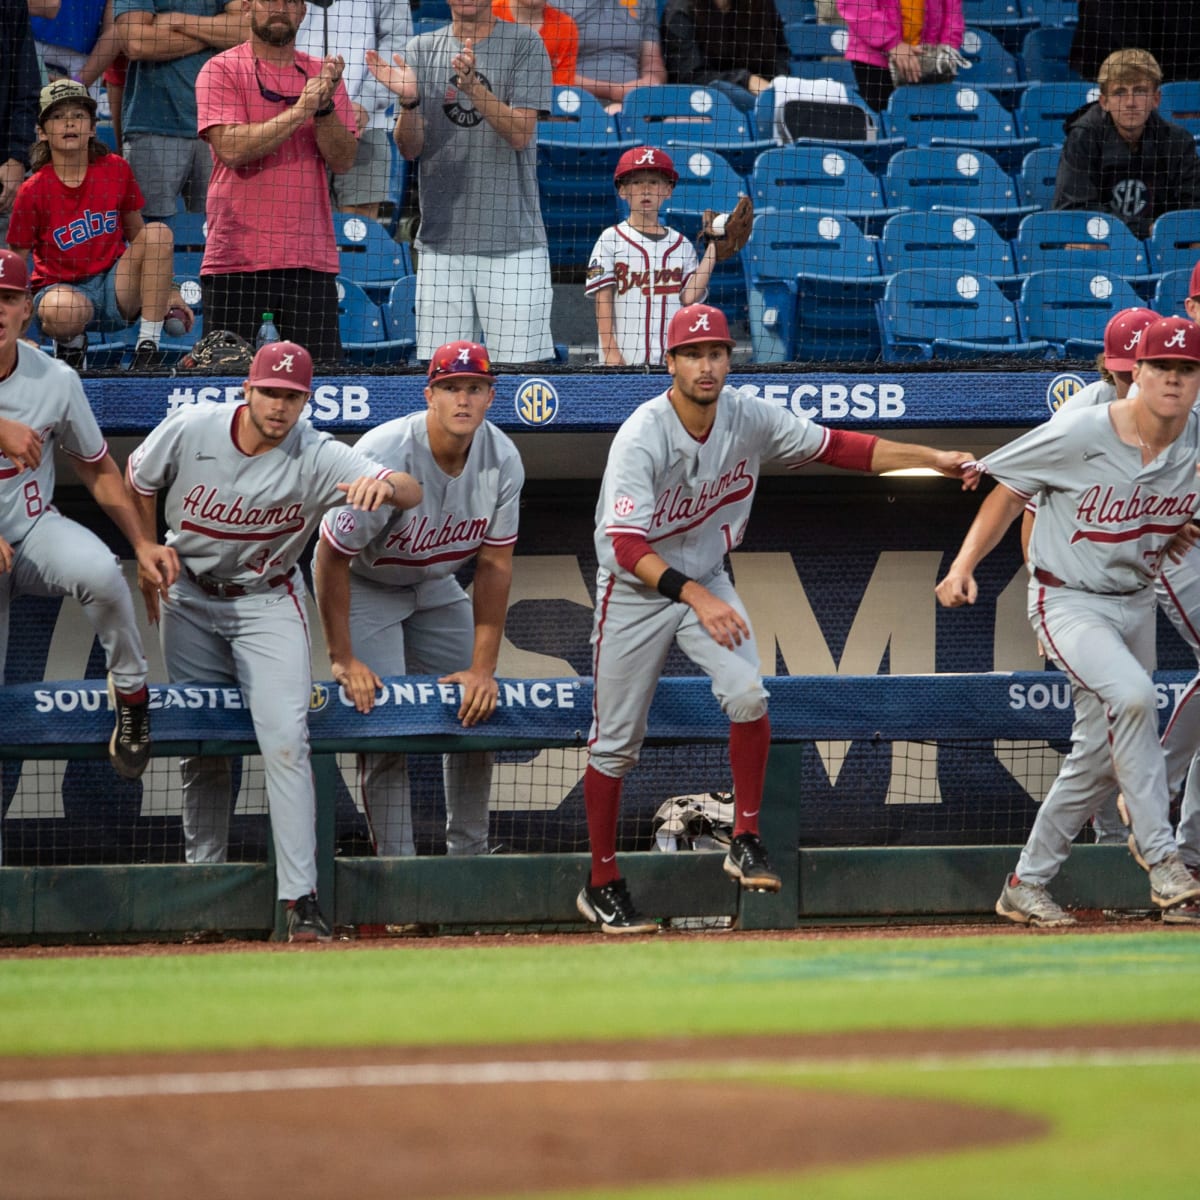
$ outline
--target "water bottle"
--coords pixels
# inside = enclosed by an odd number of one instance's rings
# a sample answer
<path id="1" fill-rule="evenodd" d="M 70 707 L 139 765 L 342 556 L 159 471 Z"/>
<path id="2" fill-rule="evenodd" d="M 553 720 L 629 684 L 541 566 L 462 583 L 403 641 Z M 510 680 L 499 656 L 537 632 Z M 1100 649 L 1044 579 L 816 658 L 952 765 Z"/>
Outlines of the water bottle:
<path id="1" fill-rule="evenodd" d="M 268 343 L 280 341 L 280 334 L 274 322 L 274 315 L 270 312 L 263 312 L 262 317 L 262 322 L 256 334 L 255 345 L 256 350 Z"/>

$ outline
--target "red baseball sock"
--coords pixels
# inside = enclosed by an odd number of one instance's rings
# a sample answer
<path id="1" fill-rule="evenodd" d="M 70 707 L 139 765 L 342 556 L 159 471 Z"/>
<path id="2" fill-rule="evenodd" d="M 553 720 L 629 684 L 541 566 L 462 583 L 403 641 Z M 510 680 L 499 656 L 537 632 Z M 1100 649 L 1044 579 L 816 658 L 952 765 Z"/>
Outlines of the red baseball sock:
<path id="1" fill-rule="evenodd" d="M 616 863 L 616 840 L 622 781 L 604 774 L 589 765 L 586 769 L 584 779 L 584 796 L 592 859 L 590 881 L 592 886 L 600 887 L 618 878 L 620 873 Z"/>
<path id="2" fill-rule="evenodd" d="M 144 685 L 133 692 L 123 692 L 119 691 L 114 688 L 115 693 L 122 702 L 129 705 L 139 705 L 147 702 L 148 698 L 148 688 Z"/>
<path id="3" fill-rule="evenodd" d="M 759 819 L 770 740 L 770 718 L 765 714 L 754 722 L 730 724 L 729 751 L 734 789 L 735 812 L 734 837 L 747 833 L 758 833 Z"/>

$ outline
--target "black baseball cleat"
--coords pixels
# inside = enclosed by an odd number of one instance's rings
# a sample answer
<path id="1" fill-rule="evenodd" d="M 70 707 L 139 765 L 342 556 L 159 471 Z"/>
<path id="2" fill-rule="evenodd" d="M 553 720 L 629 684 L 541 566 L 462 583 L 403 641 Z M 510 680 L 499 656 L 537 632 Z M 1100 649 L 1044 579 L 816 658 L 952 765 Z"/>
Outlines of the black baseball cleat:
<path id="1" fill-rule="evenodd" d="M 624 878 L 619 878 L 597 888 L 587 883 L 579 892 L 576 903 L 580 913 L 591 922 L 598 924 L 603 932 L 613 934 L 656 933 L 659 927 L 657 922 L 644 917 L 635 907 Z"/>
<path id="2" fill-rule="evenodd" d="M 131 371 L 141 371 L 161 367 L 165 361 L 165 355 L 160 349 L 159 345 L 151 339 L 147 338 L 138 342 L 134 350 L 130 367 Z"/>
<path id="3" fill-rule="evenodd" d="M 69 346 L 64 343 L 55 343 L 55 357 L 66 365 L 77 371 L 84 369 L 86 365 L 86 353 L 89 342 L 84 334 L 81 345 L 77 346 Z"/>
<path id="4" fill-rule="evenodd" d="M 134 780 L 141 777 L 149 760 L 151 743 L 148 697 L 140 703 L 129 703 L 119 698 L 110 673 L 108 680 L 108 692 L 110 704 L 116 715 L 114 729 L 109 742 L 109 757 L 114 770 L 124 778 Z"/>
<path id="5" fill-rule="evenodd" d="M 288 908 L 287 919 L 287 942 L 331 942 L 333 937 L 332 929 L 319 907 L 315 893 L 297 898 Z"/>
<path id="6" fill-rule="evenodd" d="M 760 892 L 778 892 L 781 888 L 781 877 L 771 868 L 765 848 L 757 834 L 744 833 L 733 839 L 723 865 L 725 873 L 738 881 L 743 889 Z"/>

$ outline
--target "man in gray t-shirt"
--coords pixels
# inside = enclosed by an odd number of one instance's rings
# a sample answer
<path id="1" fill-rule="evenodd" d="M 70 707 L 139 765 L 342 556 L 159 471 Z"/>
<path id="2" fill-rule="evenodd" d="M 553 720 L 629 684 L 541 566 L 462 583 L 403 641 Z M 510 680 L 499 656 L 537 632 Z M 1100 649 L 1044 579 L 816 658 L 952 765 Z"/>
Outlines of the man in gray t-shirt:
<path id="1" fill-rule="evenodd" d="M 452 24 L 412 39 L 391 65 L 373 51 L 365 56 L 373 75 L 396 96 L 395 140 L 406 160 L 418 159 L 421 218 L 416 244 L 419 255 L 416 305 L 419 358 L 428 359 L 438 345 L 457 340 L 485 341 L 494 362 L 515 364 L 547 359 L 553 354 L 549 325 L 552 294 L 547 247 L 538 198 L 536 132 L 538 115 L 550 108 L 550 61 L 539 36 L 525 25 L 497 21 L 485 0 L 450 0 Z"/>
<path id="2" fill-rule="evenodd" d="M 591 92 L 604 104 L 619 107 L 628 91 L 637 86 L 665 84 L 668 77 L 661 47 L 656 0 L 635 0 L 630 5 L 618 0 L 558 0 L 558 6 L 574 20 L 579 30 L 579 45 L 576 72 L 577 85 Z"/>

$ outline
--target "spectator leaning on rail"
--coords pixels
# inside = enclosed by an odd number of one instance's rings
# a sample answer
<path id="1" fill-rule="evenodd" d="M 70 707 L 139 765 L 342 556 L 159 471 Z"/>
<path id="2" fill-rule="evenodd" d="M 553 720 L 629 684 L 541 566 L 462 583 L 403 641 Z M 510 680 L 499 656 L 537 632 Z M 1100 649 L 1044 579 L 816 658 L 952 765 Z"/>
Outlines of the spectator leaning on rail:
<path id="1" fill-rule="evenodd" d="M 1150 236 L 1154 220 L 1165 212 L 1200 206 L 1200 162 L 1193 137 L 1185 128 L 1166 121 L 1155 111 L 1161 99 L 1162 73 L 1155 58 L 1144 50 L 1132 49 L 1113 52 L 1101 66 L 1098 78 L 1100 99 L 1070 115 L 1064 125 L 1066 136 L 1059 163 L 1053 209 L 1101 210 L 1121 219 L 1139 239 Z"/>
<path id="2" fill-rule="evenodd" d="M 8 232 L 9 246 L 23 255 L 33 251 L 34 310 L 43 332 L 55 341 L 57 356 L 76 368 L 84 366 L 89 326 L 106 332 L 125 329 L 142 314 L 133 367 L 150 367 L 159 362 L 158 346 L 168 308 L 176 305 L 188 324 L 192 314 L 172 288 L 173 241 L 170 229 L 159 222 L 145 223 L 141 215 L 143 200 L 128 163 L 95 138 L 96 104 L 82 83 L 61 79 L 41 89 L 38 125 L 43 136 L 30 155 L 34 173 L 18 190 Z"/>
<path id="3" fill-rule="evenodd" d="M 341 78 L 345 63 L 339 55 L 318 59 L 295 50 L 295 36 L 307 10 L 302 0 L 243 0 L 250 17 L 250 40 L 214 56 L 200 71 L 197 84 L 198 130 L 211 146 L 214 162 L 207 203 L 208 231 L 201 273 L 207 329 L 232 331 L 252 342 L 265 311 L 271 312 L 284 338 L 303 343 L 317 361 L 340 364 L 342 351 L 338 327 L 336 279 L 339 265 L 326 172 L 341 174 L 353 167 L 357 149 L 353 109 Z"/>
<path id="4" fill-rule="evenodd" d="M 146 214 L 153 219 L 168 220 L 176 214 L 178 198 L 182 195 L 190 212 L 204 212 L 212 162 L 208 146 L 197 134 L 196 84 L 200 70 L 216 51 L 235 46 L 245 39 L 247 31 L 243 0 L 114 0 L 116 28 L 129 59 L 122 116 L 123 149 L 146 199 Z"/>

